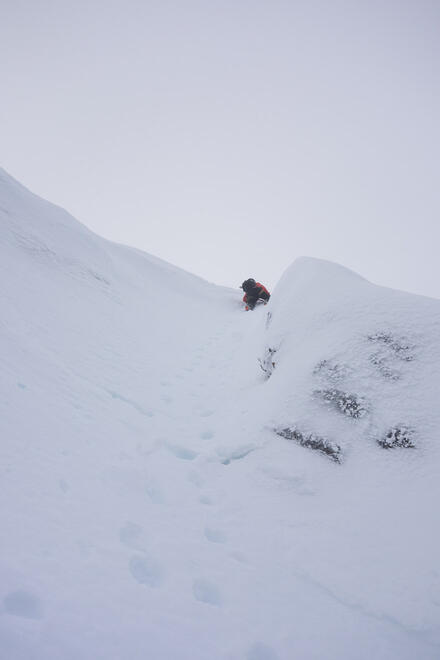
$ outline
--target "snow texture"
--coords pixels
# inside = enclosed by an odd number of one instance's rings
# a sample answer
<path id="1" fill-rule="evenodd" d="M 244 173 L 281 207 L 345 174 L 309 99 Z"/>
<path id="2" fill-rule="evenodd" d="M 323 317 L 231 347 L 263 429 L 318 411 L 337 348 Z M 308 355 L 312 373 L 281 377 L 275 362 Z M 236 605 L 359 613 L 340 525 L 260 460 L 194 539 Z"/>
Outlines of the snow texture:
<path id="1" fill-rule="evenodd" d="M 58 207 L 41 200 L 0 170 L 0 281 L 2 308 L 0 323 L 1 550 L 0 569 L 0 657 L 10 660 L 121 660 L 277 660 L 337 658 L 341 660 L 434 660 L 440 656 L 439 465 L 440 301 L 377 287 L 338 265 L 313 259 L 299 259 L 285 272 L 268 305 L 244 313 L 238 291 L 215 286 L 147 254 L 100 239 Z"/>

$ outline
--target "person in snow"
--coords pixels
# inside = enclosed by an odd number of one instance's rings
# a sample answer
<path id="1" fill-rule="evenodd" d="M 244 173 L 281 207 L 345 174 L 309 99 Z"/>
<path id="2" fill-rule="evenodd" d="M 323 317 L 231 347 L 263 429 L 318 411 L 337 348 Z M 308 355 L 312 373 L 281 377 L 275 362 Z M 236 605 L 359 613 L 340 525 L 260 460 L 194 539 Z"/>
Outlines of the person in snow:
<path id="1" fill-rule="evenodd" d="M 245 293 L 243 297 L 243 302 L 245 303 L 245 307 L 246 311 L 253 310 L 258 301 L 261 300 L 266 304 L 270 298 L 270 294 L 266 287 L 260 283 L 255 281 L 253 278 L 249 278 L 242 283 L 241 287 Z"/>

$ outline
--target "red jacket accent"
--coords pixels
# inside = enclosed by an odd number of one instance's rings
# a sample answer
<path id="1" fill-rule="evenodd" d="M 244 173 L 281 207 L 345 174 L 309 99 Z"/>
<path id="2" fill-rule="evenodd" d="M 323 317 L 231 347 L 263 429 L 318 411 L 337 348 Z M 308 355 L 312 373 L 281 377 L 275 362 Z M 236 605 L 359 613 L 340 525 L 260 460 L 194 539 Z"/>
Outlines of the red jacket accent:
<path id="1" fill-rule="evenodd" d="M 261 294 L 261 290 L 265 292 L 269 295 L 270 295 L 269 292 L 265 286 L 258 282 L 257 281 L 255 286 L 259 288 Z M 247 302 L 247 294 L 245 293 L 243 297 L 243 302 Z"/>
<path id="2" fill-rule="evenodd" d="M 256 286 L 260 288 L 265 292 L 270 295 L 269 292 L 265 286 L 258 282 L 256 282 Z"/>

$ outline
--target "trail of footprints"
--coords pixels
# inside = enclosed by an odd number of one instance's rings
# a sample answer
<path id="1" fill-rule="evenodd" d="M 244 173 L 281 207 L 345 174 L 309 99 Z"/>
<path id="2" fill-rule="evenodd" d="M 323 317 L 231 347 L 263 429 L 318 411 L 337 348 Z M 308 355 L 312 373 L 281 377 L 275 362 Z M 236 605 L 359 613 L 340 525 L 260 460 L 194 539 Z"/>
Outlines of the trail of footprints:
<path id="1" fill-rule="evenodd" d="M 128 521 L 119 529 L 119 538 L 121 543 L 131 550 L 135 551 L 128 561 L 128 569 L 134 580 L 140 584 L 153 588 L 161 587 L 165 583 L 167 575 L 166 567 L 157 559 L 148 552 L 146 541 L 143 528 L 136 523 Z M 222 606 L 223 598 L 220 588 L 212 581 L 203 577 L 197 577 L 193 579 L 192 591 L 193 597 L 200 602 L 216 606 Z M 205 526 L 203 533 L 204 540 L 210 543 L 218 545 L 227 544 L 227 534 L 222 530 L 209 526 Z M 238 552 L 229 552 L 230 556 L 241 563 L 247 563 L 245 556 Z"/>
<path id="2" fill-rule="evenodd" d="M 143 528 L 135 522 L 126 522 L 119 531 L 120 542 L 134 552 L 128 562 L 128 569 L 133 579 L 141 585 L 154 589 L 162 587 L 167 582 L 167 570 L 164 564 L 149 553 Z M 186 381 L 191 375 L 192 385 L 188 392 L 188 396 L 199 399 L 202 392 L 207 387 L 203 376 L 198 383 L 195 374 L 201 369 L 203 364 L 207 365 L 207 374 L 218 367 L 217 361 L 211 360 L 206 364 L 206 354 L 211 352 L 220 339 L 220 333 L 207 340 L 206 345 L 196 349 L 189 365 L 182 368 L 174 377 L 179 381 Z M 210 606 L 221 607 L 224 602 L 224 595 L 218 585 L 207 577 L 195 576 L 192 581 L 192 596 L 196 601 Z M 227 534 L 221 529 L 208 525 L 201 531 L 201 537 L 204 542 L 218 546 L 224 545 L 229 557 L 242 564 L 247 564 L 247 557 L 239 551 L 229 550 Z M 173 441 L 164 443 L 165 448 L 179 460 L 192 462 L 199 456 L 198 451 Z M 250 648 L 245 656 L 247 660 L 275 660 L 278 656 L 271 648 L 257 641 Z M 164 391 L 160 399 L 170 410 L 177 402 L 182 410 L 182 402 L 173 396 L 172 391 L 174 384 L 173 379 L 165 379 L 159 382 Z M 201 403 L 195 407 L 191 406 L 192 414 L 207 420 L 215 414 L 215 410 Z M 204 480 L 197 470 L 193 469 L 188 474 L 188 480 L 198 488 L 203 488 Z M 212 440 L 215 436 L 214 430 L 208 426 L 199 432 L 198 436 L 201 441 Z M 198 499 L 199 504 L 212 507 L 214 503 L 208 495 L 202 493 Z M 248 450 L 236 455 L 228 457 L 220 461 L 226 465 L 247 454 Z M 180 408 L 176 406 L 176 420 L 178 418 Z M 183 384 L 179 382 L 180 392 Z"/>
<path id="3" fill-rule="evenodd" d="M 129 571 L 133 579 L 139 584 L 153 589 L 157 589 L 163 586 L 167 579 L 167 572 L 165 566 L 153 556 L 149 555 L 144 538 L 144 529 L 139 525 L 128 520 L 119 531 L 120 543 L 137 552 L 130 557 L 128 564 Z M 221 608 L 225 602 L 224 595 L 218 585 L 212 580 L 199 576 L 192 579 L 192 597 L 198 602 L 213 607 Z M 243 660 L 279 660 L 279 656 L 272 647 L 260 641 L 256 641 L 250 645 L 244 653 Z M 223 530 L 208 526 L 204 527 L 203 533 L 206 541 L 213 544 L 227 544 L 228 539 Z M 230 552 L 230 557 L 240 563 L 247 564 L 247 558 L 240 552 Z M 28 608 L 35 608 L 33 604 L 28 604 Z"/>
<path id="4" fill-rule="evenodd" d="M 44 618 L 43 604 L 37 595 L 25 590 L 17 590 L 8 593 L 3 599 L 3 609 L 5 613 L 11 616 L 34 620 L 40 620 Z M 166 578 L 165 570 L 158 561 L 146 555 L 137 554 L 132 556 L 129 562 L 129 569 L 132 576 L 139 584 L 154 588 L 161 587 Z M 197 578 L 193 580 L 192 589 L 193 597 L 199 602 L 218 607 L 223 604 L 223 596 L 216 584 L 204 578 Z M 279 660 L 279 656 L 273 648 L 262 642 L 256 641 L 245 651 L 244 660 Z M 137 542 L 142 534 L 142 528 L 134 523 L 127 523 L 120 529 L 120 536 L 121 542 L 129 546 Z"/>
<path id="5" fill-rule="evenodd" d="M 176 374 L 175 378 L 179 380 L 184 380 L 198 369 L 203 362 L 203 358 L 207 348 L 212 346 L 212 344 L 218 341 L 218 337 L 216 336 L 207 340 L 206 348 L 203 346 L 196 349 L 193 357 L 189 366 L 183 367 L 181 371 Z M 179 459 L 191 461 L 195 459 L 200 454 L 194 450 L 172 442 L 170 442 L 165 445 L 167 449 Z M 160 381 L 161 387 L 166 389 L 161 396 L 161 401 L 167 406 L 171 407 L 175 403 L 175 399 L 171 393 L 169 388 L 173 388 L 174 384 L 172 380 L 165 379 Z M 207 419 L 213 415 L 215 411 L 206 406 L 197 405 L 192 413 L 203 419 Z M 200 440 L 206 441 L 215 438 L 215 433 L 211 428 L 207 427 L 199 432 L 198 436 Z M 201 381 L 193 385 L 203 391 L 207 387 L 203 378 Z M 200 391 L 189 391 L 189 396 L 193 398 L 200 398 Z M 176 420 L 179 415 L 176 414 Z M 212 364 L 209 368 L 211 370 Z"/>
<path id="6" fill-rule="evenodd" d="M 128 570 L 133 579 L 140 585 L 153 589 L 159 589 L 166 583 L 168 574 L 165 564 L 149 553 L 147 540 L 143 526 L 131 521 L 126 521 L 119 530 L 119 542 L 133 553 L 128 561 Z M 36 594 L 26 590 L 18 590 L 8 593 L 3 599 L 3 611 L 7 614 L 28 619 L 44 619 L 44 610 L 42 602 Z M 225 601 L 224 595 L 218 585 L 206 577 L 199 576 L 192 579 L 192 597 L 200 603 L 221 608 Z M 227 550 L 228 540 L 226 533 L 221 529 L 207 525 L 201 533 L 201 538 L 206 542 L 216 546 L 223 545 L 231 558 L 242 564 L 248 563 L 245 555 L 239 551 Z M 207 349 L 211 349 L 219 340 L 219 334 L 207 340 L 206 347 L 200 347 L 196 350 L 190 365 L 175 375 L 178 380 L 182 381 L 199 368 L 203 362 Z M 278 660 L 279 657 L 273 648 L 257 640 L 250 646 L 244 656 L 244 660 Z M 199 454 L 194 450 L 175 443 L 166 443 L 165 448 L 181 461 L 193 461 Z M 172 392 L 173 382 L 169 380 L 163 380 L 159 382 L 164 391 L 160 399 L 166 406 L 171 408 L 175 402 Z M 202 419 L 208 419 L 216 412 L 203 404 L 195 407 L 195 414 Z M 188 474 L 188 480 L 201 489 L 205 480 L 195 469 Z M 213 439 L 216 433 L 208 427 L 199 432 L 199 439 L 205 441 Z M 153 415 L 145 412 L 137 403 L 112 392 L 113 398 L 118 398 L 131 405 L 144 414 Z M 197 498 L 200 504 L 206 506 L 215 504 L 208 495 L 202 494 Z M 156 492 L 147 491 L 153 501 L 159 504 L 163 502 Z M 217 363 L 211 359 L 208 365 L 208 372 L 217 367 Z M 203 380 L 195 385 L 202 391 L 207 385 Z M 233 456 L 221 462 L 226 464 L 240 457 Z M 200 391 L 194 391 L 189 395 L 197 399 L 200 395 Z M 65 491 L 64 484 L 60 483 L 60 488 Z"/>
<path id="7" fill-rule="evenodd" d="M 156 589 L 164 585 L 167 579 L 167 570 L 163 563 L 149 553 L 148 545 L 143 528 L 136 523 L 128 521 L 119 529 L 119 539 L 122 544 L 134 552 L 128 562 L 128 570 L 134 580 L 141 585 Z M 221 590 L 216 583 L 204 577 L 198 576 L 192 580 L 192 596 L 196 601 L 212 606 L 221 607 L 224 601 Z M 218 342 L 218 337 L 209 338 L 206 345 L 196 349 L 190 364 L 177 373 L 175 378 L 181 381 L 186 379 L 191 375 L 194 382 L 194 372 L 200 369 L 205 357 L 206 351 Z M 165 448 L 178 459 L 191 462 L 199 456 L 198 452 L 180 443 L 169 441 L 164 444 Z M 227 544 L 227 536 L 222 530 L 207 525 L 202 532 L 202 538 L 204 542 L 220 545 Z M 159 381 L 163 391 L 160 399 L 168 408 L 172 408 L 175 401 L 172 391 L 174 384 L 172 379 L 166 379 Z M 200 418 L 208 420 L 216 412 L 208 406 L 201 404 L 192 409 L 194 414 Z M 188 480 L 198 488 L 203 487 L 204 481 L 198 471 L 193 469 L 188 474 Z M 215 433 L 211 427 L 207 426 L 198 433 L 199 440 L 206 441 L 215 438 Z M 189 395 L 195 398 L 200 398 L 200 390 L 206 389 L 206 384 L 203 378 L 198 382 L 195 378 L 194 386 L 200 389 L 191 391 Z M 199 504 L 210 507 L 213 503 L 211 498 L 202 494 L 198 499 Z M 245 564 L 246 559 L 238 553 L 231 552 L 229 556 Z M 211 361 L 208 365 L 208 370 L 212 370 L 215 365 Z M 177 408 L 176 418 L 177 420 L 179 408 Z M 179 391 L 183 385 L 179 383 Z M 182 408 L 182 401 L 178 402 Z"/>

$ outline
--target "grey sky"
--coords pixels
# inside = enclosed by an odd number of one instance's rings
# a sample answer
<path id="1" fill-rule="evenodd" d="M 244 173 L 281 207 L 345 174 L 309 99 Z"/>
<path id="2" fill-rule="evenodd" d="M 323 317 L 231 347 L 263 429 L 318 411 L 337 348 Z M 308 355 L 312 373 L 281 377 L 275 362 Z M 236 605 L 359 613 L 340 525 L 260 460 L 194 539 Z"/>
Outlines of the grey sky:
<path id="1" fill-rule="evenodd" d="M 340 262 L 379 284 L 440 297 L 439 230 L 440 78 L 440 1 L 396 1 L 197 1 L 77 0 L 0 0 L 0 142 L 3 167 L 36 193 L 63 206 L 98 234 L 136 246 L 217 283 L 235 286 L 250 275 L 273 287 L 286 266 L 302 254 Z"/>

